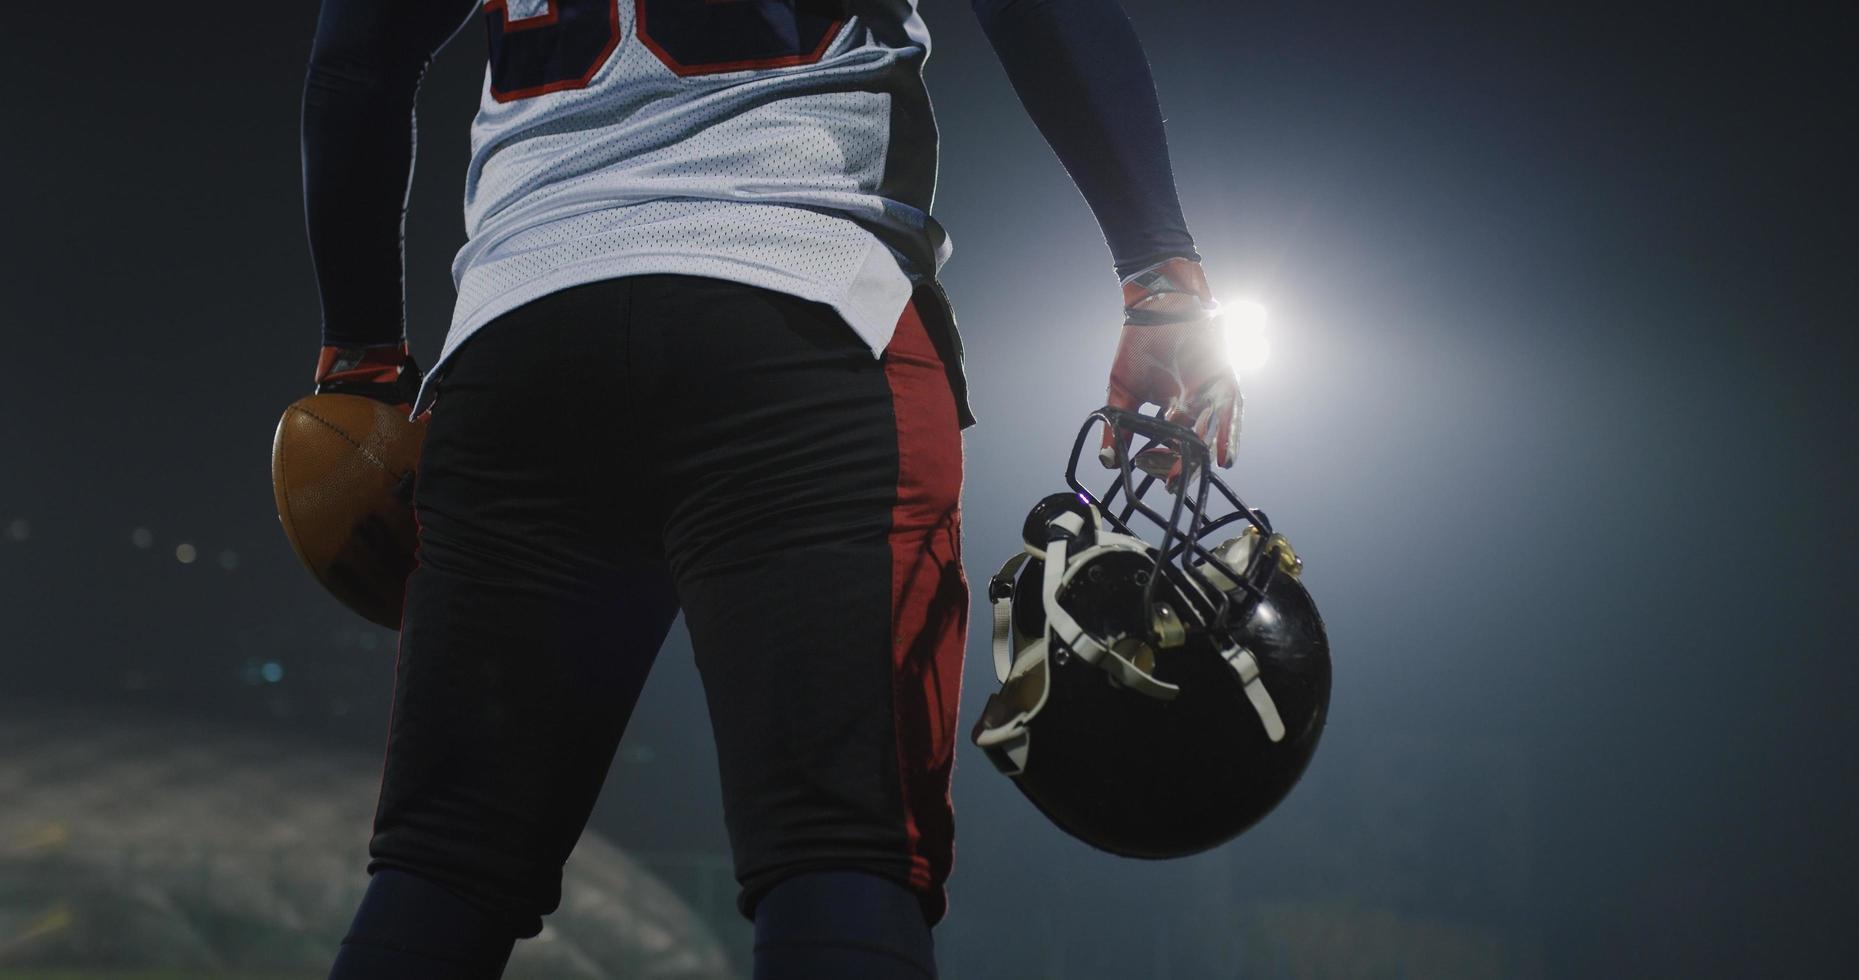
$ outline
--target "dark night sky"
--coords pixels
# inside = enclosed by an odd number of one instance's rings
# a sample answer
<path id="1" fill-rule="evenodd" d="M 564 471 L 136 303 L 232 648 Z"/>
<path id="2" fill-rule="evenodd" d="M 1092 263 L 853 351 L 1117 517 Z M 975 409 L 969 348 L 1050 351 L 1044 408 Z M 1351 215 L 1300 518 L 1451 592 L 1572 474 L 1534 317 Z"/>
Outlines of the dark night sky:
<path id="1" fill-rule="evenodd" d="M 948 976 L 1144 976 L 1165 934 L 1178 976 L 1212 976 L 1227 939 L 1293 907 L 1438 927 L 1499 944 L 1510 975 L 1834 977 L 1851 961 L 1859 811 L 1854 719 L 1857 453 L 1856 30 L 1828 15 L 1635 5 L 1631 9 L 1375 4 L 1331 7 L 1130 1 L 1154 62 L 1184 202 L 1218 289 L 1271 307 L 1274 357 L 1248 384 L 1248 430 L 1235 483 L 1298 542 L 1337 650 L 1333 722 L 1306 782 L 1271 820 L 1215 855 L 1157 866 L 1108 859 L 1051 832 L 969 745 L 961 747 L 956 786 L 960 845 L 951 916 L 938 935 Z M 269 435 L 313 368 L 317 304 L 301 230 L 296 113 L 315 4 L 253 8 L 35 4 L 8 14 L 0 325 L 9 363 L 0 406 L 0 693 L 13 700 L 66 700 L 99 712 L 156 709 L 297 729 L 372 750 L 384 729 L 392 636 L 353 621 L 312 589 L 278 532 L 267 482 Z M 964 330 L 980 425 L 967 436 L 969 576 L 983 578 L 1013 547 L 1026 507 L 1056 486 L 1072 427 L 1096 402 L 1115 337 L 1115 284 L 1090 215 L 1022 113 L 962 3 L 923 4 L 938 43 L 928 71 L 945 139 L 936 211 L 957 244 L 946 275 Z M 666 852 L 723 846 L 702 704 L 681 627 L 666 647 L 594 823 L 625 846 Z M 449 258 L 463 239 L 458 197 L 483 43 L 468 29 L 436 64 L 422 99 L 422 146 L 408 232 L 412 343 L 430 361 L 450 307 Z M 978 614 L 963 709 L 966 724 L 993 683 Z M 241 671 L 269 660 L 285 665 L 281 683 L 250 685 Z M 203 555 L 189 566 L 172 557 L 183 540 Z"/>

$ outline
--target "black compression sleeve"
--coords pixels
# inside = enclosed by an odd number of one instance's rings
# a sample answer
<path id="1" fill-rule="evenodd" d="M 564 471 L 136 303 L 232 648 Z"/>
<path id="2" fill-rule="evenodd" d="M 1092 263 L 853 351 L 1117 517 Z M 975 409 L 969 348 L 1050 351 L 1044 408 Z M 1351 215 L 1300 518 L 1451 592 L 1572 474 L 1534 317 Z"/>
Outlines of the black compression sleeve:
<path id="1" fill-rule="evenodd" d="M 307 229 L 323 310 L 323 344 L 353 346 L 393 343 L 405 336 L 402 242 L 406 200 L 413 162 L 415 97 L 429 60 L 477 7 L 477 0 L 323 0 L 305 86 L 302 119 L 302 160 Z"/>
<path id="2" fill-rule="evenodd" d="M 1025 108 L 1060 159 L 1092 209 L 1106 237 L 1121 277 L 1170 257 L 1197 257 L 1177 197 L 1152 75 L 1135 31 L 1118 0 L 972 0 L 973 7 Z"/>

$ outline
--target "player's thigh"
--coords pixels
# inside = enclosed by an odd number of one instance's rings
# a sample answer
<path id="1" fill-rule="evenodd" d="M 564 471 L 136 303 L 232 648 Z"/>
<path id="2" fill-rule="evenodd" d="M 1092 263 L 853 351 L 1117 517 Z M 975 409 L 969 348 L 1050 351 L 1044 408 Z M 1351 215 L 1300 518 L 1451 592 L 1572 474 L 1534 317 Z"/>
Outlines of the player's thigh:
<path id="1" fill-rule="evenodd" d="M 641 340 L 652 337 L 668 376 L 685 373 L 691 390 L 661 434 L 668 475 L 666 545 L 705 684 L 717 741 L 728 824 L 747 911 L 763 891 L 788 875 L 817 867 L 851 867 L 888 875 L 916 889 L 938 915 L 953 831 L 947 790 L 968 603 L 959 557 L 960 436 L 946 374 L 912 315 L 882 361 L 827 308 L 763 291 L 698 282 L 662 283 L 650 306 L 643 290 L 636 296 Z M 650 318 L 663 315 L 668 329 L 649 329 Z"/>
<path id="2" fill-rule="evenodd" d="M 633 481 L 618 423 L 606 423 L 599 393 L 609 391 L 623 351 L 604 316 L 617 298 L 592 291 L 534 303 L 485 328 L 460 351 L 443 383 L 418 472 L 419 564 L 409 581 L 384 782 L 371 851 L 376 866 L 397 866 L 439 881 L 479 903 L 512 916 L 518 930 L 532 932 L 558 901 L 560 869 L 582 830 L 656 651 L 676 613 L 675 595 L 649 525 L 627 506 L 625 485 Z"/>

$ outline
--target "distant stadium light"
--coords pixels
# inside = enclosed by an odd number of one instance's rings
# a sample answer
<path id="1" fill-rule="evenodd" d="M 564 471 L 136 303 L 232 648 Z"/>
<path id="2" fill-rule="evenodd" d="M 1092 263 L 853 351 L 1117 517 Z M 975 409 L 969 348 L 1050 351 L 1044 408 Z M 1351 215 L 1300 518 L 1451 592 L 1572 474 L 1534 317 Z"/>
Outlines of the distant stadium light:
<path id="1" fill-rule="evenodd" d="M 22 517 L 11 521 L 7 527 L 7 535 L 10 540 L 22 542 L 28 540 L 31 534 L 31 523 Z"/>
<path id="2" fill-rule="evenodd" d="M 194 545 L 185 542 L 178 545 L 175 550 L 175 556 L 177 560 L 184 564 L 191 564 L 197 559 L 197 550 Z"/>
<path id="3" fill-rule="evenodd" d="M 149 529 L 142 527 L 137 527 L 132 532 L 130 538 L 132 545 L 139 549 L 146 549 L 152 546 L 154 537 Z"/>

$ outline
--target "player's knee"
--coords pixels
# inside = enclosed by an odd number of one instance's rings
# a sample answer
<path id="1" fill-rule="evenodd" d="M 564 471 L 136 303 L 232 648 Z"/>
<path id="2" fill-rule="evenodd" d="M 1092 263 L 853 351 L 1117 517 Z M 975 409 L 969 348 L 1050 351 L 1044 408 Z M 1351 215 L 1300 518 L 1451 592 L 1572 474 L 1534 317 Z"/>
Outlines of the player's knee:
<path id="1" fill-rule="evenodd" d="M 782 880 L 764 894 L 755 909 L 755 980 L 933 980 L 936 972 L 931 934 L 916 894 L 904 885 L 880 875 L 857 871 L 811 871 Z"/>
<path id="2" fill-rule="evenodd" d="M 503 921 L 432 880 L 389 867 L 373 875 L 331 973 L 332 980 L 493 980 L 500 975 L 517 938 Z"/>
<path id="3" fill-rule="evenodd" d="M 403 872 L 434 884 L 479 912 L 495 932 L 528 939 L 540 933 L 543 917 L 555 911 L 560 905 L 562 864 L 535 860 L 466 842 L 441 840 L 431 834 L 414 834 L 403 829 L 377 833 L 370 844 L 370 872 L 378 875 L 387 869 Z"/>

